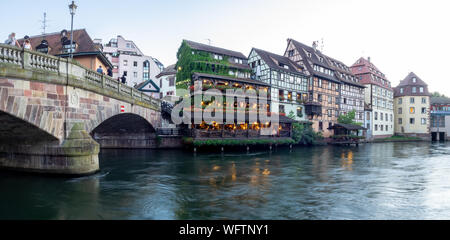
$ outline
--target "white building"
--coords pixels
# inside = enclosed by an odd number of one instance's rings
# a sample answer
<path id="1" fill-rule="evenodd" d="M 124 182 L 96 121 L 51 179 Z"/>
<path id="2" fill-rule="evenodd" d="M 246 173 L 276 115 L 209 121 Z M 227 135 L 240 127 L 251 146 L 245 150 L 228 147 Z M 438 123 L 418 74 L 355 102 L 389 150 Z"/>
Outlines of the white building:
<path id="1" fill-rule="evenodd" d="M 394 93 L 390 82 L 382 72 L 378 70 L 374 64 L 370 62 L 370 58 L 367 59 L 361 58 L 351 67 L 353 74 L 368 88 L 365 91 L 365 102 L 372 111 L 372 119 L 370 127 L 367 132 L 372 131 L 372 138 L 384 138 L 392 136 L 394 133 Z"/>
<path id="2" fill-rule="evenodd" d="M 308 72 L 302 67 L 286 57 L 282 56 L 259 49 L 253 48 L 251 51 L 248 62 L 252 69 L 255 79 L 271 85 L 270 100 L 271 98 L 270 111 L 273 112 L 288 116 L 292 112 L 295 116 L 295 120 L 302 121 L 307 121 L 304 104 L 308 98 Z"/>
<path id="3" fill-rule="evenodd" d="M 133 87 L 140 83 L 147 81 L 150 79 L 155 80 L 157 75 L 162 71 L 164 67 L 157 59 L 150 56 L 146 56 L 136 45 L 133 41 L 124 39 L 120 34 L 116 39 L 111 39 L 109 43 L 104 45 L 103 50 L 104 53 L 114 66 L 113 73 L 113 78 L 119 78 L 125 75 L 126 77 L 127 85 Z"/>
<path id="4" fill-rule="evenodd" d="M 156 85 L 157 83 L 160 89 L 160 94 L 159 98 L 171 102 L 175 102 L 176 96 L 176 76 L 177 72 L 175 68 L 175 64 L 171 65 L 164 69 L 161 73 L 156 76 Z"/>

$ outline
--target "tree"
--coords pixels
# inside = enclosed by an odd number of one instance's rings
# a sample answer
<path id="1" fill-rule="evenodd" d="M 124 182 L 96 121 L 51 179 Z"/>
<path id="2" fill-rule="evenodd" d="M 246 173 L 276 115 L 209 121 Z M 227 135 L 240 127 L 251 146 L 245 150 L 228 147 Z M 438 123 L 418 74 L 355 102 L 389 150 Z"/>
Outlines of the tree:
<path id="1" fill-rule="evenodd" d="M 362 124 L 355 121 L 356 112 L 355 110 L 351 110 L 353 111 L 347 113 L 347 114 L 340 115 L 338 118 L 338 123 L 354 125 L 358 125 L 361 126 Z"/>
<path id="2" fill-rule="evenodd" d="M 440 93 L 436 91 L 437 92 L 433 92 L 432 95 L 432 97 L 448 97 L 443 94 L 440 94 Z"/>
<path id="3" fill-rule="evenodd" d="M 293 123 L 293 135 L 292 137 L 294 141 L 298 144 L 309 145 L 314 144 L 317 139 L 321 138 L 321 136 L 312 129 L 311 125 L 307 124 L 303 124 L 297 121 Z M 289 118 L 294 119 L 295 119 L 295 112 L 291 111 L 288 116 Z"/>

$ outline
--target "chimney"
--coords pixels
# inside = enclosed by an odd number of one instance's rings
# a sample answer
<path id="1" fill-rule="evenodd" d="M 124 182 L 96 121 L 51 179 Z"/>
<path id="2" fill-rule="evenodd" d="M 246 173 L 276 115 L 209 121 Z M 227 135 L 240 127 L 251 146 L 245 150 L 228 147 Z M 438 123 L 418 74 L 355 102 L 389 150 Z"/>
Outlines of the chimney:
<path id="1" fill-rule="evenodd" d="M 371 57 L 369 55 L 368 60 L 368 62 L 371 63 Z"/>

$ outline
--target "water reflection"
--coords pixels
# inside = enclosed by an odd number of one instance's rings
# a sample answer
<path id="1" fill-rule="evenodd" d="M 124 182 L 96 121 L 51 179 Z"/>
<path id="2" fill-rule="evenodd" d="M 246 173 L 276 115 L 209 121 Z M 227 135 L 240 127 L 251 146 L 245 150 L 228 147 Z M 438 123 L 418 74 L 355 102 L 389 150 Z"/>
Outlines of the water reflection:
<path id="1" fill-rule="evenodd" d="M 308 148 L 282 149 L 272 152 L 210 154 L 193 155 L 182 151 L 102 151 L 101 156 L 101 174 L 78 179 L 64 179 L 17 175 L 0 173 L 0 219 L 7 219 L 450 219 L 450 144 L 402 143 L 385 143 L 342 148 L 327 146 Z"/>

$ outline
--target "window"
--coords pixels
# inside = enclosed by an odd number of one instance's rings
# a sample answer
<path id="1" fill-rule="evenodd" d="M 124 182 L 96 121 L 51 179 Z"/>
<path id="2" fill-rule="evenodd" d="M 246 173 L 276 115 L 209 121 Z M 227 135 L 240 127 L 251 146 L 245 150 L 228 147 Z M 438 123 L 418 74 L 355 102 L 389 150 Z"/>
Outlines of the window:
<path id="1" fill-rule="evenodd" d="M 319 122 L 319 130 L 323 130 L 323 123 L 321 122 Z"/>
<path id="2" fill-rule="evenodd" d="M 169 80 L 169 86 L 172 86 L 170 87 L 175 86 L 175 78 L 174 77 L 170 77 Z"/>
<path id="3" fill-rule="evenodd" d="M 402 118 L 399 118 L 398 120 L 398 124 L 400 124 L 401 126 L 402 122 Z"/>
<path id="4" fill-rule="evenodd" d="M 416 87 L 412 87 L 412 93 L 416 93 L 417 91 Z"/>
<path id="5" fill-rule="evenodd" d="M 375 127 L 375 131 L 378 131 L 378 125 L 376 124 L 373 126 Z"/>
<path id="6" fill-rule="evenodd" d="M 123 66 L 128 66 L 128 60 L 124 60 L 123 62 Z"/>
<path id="7" fill-rule="evenodd" d="M 288 50 L 288 57 L 293 57 L 294 55 L 294 50 L 290 50 L 289 52 Z"/>
<path id="8" fill-rule="evenodd" d="M 137 78 L 138 77 L 138 73 L 136 72 L 133 73 L 134 78 Z"/>
<path id="9" fill-rule="evenodd" d="M 410 124 L 415 124 L 415 118 L 410 118 Z"/>
<path id="10" fill-rule="evenodd" d="M 279 90 L 279 101 L 284 101 L 285 100 L 284 95 L 284 91 L 283 90 Z"/>
<path id="11" fill-rule="evenodd" d="M 415 108 L 414 107 L 410 107 L 410 114 L 414 114 L 415 112 Z"/>
<path id="12" fill-rule="evenodd" d="M 402 104 L 402 98 L 399 98 L 398 100 L 398 104 Z"/>
<path id="13" fill-rule="evenodd" d="M 297 110 L 297 116 L 301 118 L 303 117 L 303 108 L 302 107 L 298 107 Z"/>
<path id="14" fill-rule="evenodd" d="M 419 90 L 421 94 L 422 93 L 424 92 L 424 88 L 422 87 L 421 86 Z"/>
<path id="15" fill-rule="evenodd" d="M 134 67 L 137 67 L 138 66 L 138 62 L 136 61 L 134 61 L 133 64 Z"/>
<path id="16" fill-rule="evenodd" d="M 285 114 L 285 106 L 283 105 L 279 105 L 279 113 L 281 114 Z"/>
<path id="17" fill-rule="evenodd" d="M 416 83 L 416 77 L 413 77 L 412 81 L 414 82 L 412 83 Z"/>
<path id="18" fill-rule="evenodd" d="M 410 103 L 413 104 L 415 103 L 415 99 L 413 98 L 414 97 L 410 98 Z"/>
<path id="19" fill-rule="evenodd" d="M 421 118 L 421 123 L 422 125 L 426 125 L 427 123 L 427 119 L 425 118 Z"/>
<path id="20" fill-rule="evenodd" d="M 421 111 L 422 114 L 426 114 L 427 113 L 427 109 L 426 108 L 422 108 Z"/>
<path id="21" fill-rule="evenodd" d="M 386 121 L 389 121 L 388 114 L 386 112 L 385 117 Z"/>
<path id="22" fill-rule="evenodd" d="M 426 104 L 427 103 L 426 98 L 422 98 L 422 104 Z"/>
<path id="23" fill-rule="evenodd" d="M 330 96 L 328 96 L 328 103 L 331 104 L 332 102 L 332 97 Z"/>
<path id="24" fill-rule="evenodd" d="M 402 114 L 402 108 L 398 108 L 398 114 Z"/>
<path id="25" fill-rule="evenodd" d="M 327 112 L 328 117 L 332 117 L 332 110 L 330 109 L 328 109 Z"/>
<path id="26" fill-rule="evenodd" d="M 378 120 L 378 112 L 375 112 L 374 119 L 374 120 Z"/>
<path id="27" fill-rule="evenodd" d="M 403 88 L 400 88 L 400 93 L 403 94 L 404 90 L 403 92 Z"/>
<path id="28" fill-rule="evenodd" d="M 388 131 L 389 129 L 389 128 L 387 124 L 385 130 Z"/>
<path id="29" fill-rule="evenodd" d="M 321 102 L 322 100 L 322 95 L 320 94 L 318 94 L 318 102 Z"/>
<path id="30" fill-rule="evenodd" d="M 383 121 L 383 118 L 384 114 L 382 113 L 380 113 L 380 120 Z"/>
<path id="31" fill-rule="evenodd" d="M 393 114 L 390 114 L 390 119 L 392 123 L 393 121 Z"/>

